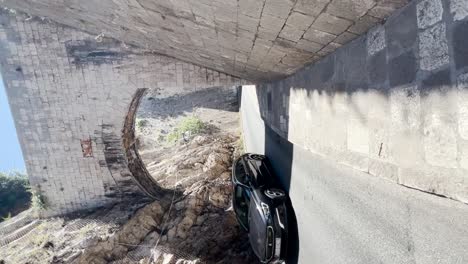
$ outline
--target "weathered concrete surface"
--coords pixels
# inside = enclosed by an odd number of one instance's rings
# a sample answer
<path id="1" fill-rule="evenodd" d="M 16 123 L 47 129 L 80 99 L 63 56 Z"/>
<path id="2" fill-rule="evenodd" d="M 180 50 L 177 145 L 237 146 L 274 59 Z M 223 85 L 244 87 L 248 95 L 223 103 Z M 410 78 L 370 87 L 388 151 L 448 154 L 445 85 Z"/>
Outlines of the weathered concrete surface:
<path id="1" fill-rule="evenodd" d="M 351 263 L 355 264 L 368 263 L 406 263 L 410 264 L 423 263 L 463 264 L 468 262 L 468 205 L 459 202 L 399 186 L 393 182 L 361 172 L 335 162 L 327 157 L 313 153 L 280 137 L 265 124 L 260 115 L 261 104 L 258 100 L 259 88 L 244 86 L 242 90 L 241 113 L 246 151 L 257 153 L 265 153 L 270 159 L 275 171 L 289 194 L 293 209 L 288 212 L 295 215 L 296 221 L 290 221 L 290 236 L 295 238 L 288 251 L 290 258 L 286 263 Z M 329 137 L 322 137 L 326 142 Z M 334 133 L 331 128 L 328 133 Z"/>
<path id="2" fill-rule="evenodd" d="M 259 85 L 258 94 L 263 118 L 275 131 L 292 142 L 311 151 L 376 176 L 382 177 L 407 186 L 442 195 L 468 203 L 467 149 L 468 135 L 468 37 L 468 13 L 464 13 L 465 6 L 456 1 L 427 0 L 413 2 L 394 15 L 383 25 L 371 29 L 368 34 L 357 39 L 316 63 L 283 80 Z"/>
<path id="3" fill-rule="evenodd" d="M 47 17 L 60 23 L 80 29 L 97 35 L 101 34 L 186 61 L 250 80 L 262 80 L 284 76 L 292 73 L 306 64 L 315 61 L 366 31 L 375 24 L 379 23 L 397 9 L 405 5 L 409 0 L 244 0 L 234 1 L 212 0 L 94 0 L 84 2 L 80 0 L 1 0 L 1 5 L 23 11 L 33 15 Z"/>
<path id="4" fill-rule="evenodd" d="M 67 27 L 19 14 L 15 15 L 3 10 L 0 14 L 0 59 L 2 75 L 11 107 L 31 184 L 46 196 L 49 210 L 45 214 L 62 214 L 81 209 L 97 206 L 118 200 L 125 194 L 133 194 L 137 189 L 127 165 L 121 133 L 135 90 L 142 88 L 159 89 L 161 98 L 215 86 L 240 84 L 241 80 L 228 75 L 166 57 L 157 55 L 132 47 L 124 46 L 109 39 L 96 39 L 91 35 Z"/>

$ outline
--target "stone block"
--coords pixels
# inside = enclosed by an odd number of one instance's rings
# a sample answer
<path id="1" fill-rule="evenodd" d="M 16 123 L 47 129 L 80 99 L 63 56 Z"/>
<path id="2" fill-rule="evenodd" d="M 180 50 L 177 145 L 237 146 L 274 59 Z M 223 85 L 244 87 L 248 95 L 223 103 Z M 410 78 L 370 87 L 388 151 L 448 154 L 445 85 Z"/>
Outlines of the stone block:
<path id="1" fill-rule="evenodd" d="M 443 8 L 441 0 L 423 0 L 418 3 L 416 7 L 417 7 L 417 16 L 418 26 L 420 29 L 424 29 L 436 24 L 438 22 L 442 20 L 443 12 Z"/>
<path id="2" fill-rule="evenodd" d="M 375 4 L 374 0 L 353 1 L 345 0 L 332 0 L 327 7 L 326 12 L 332 15 L 339 17 L 345 18 L 351 20 L 356 20 L 360 17 L 367 13 L 368 10 L 372 8 Z"/>
<path id="3" fill-rule="evenodd" d="M 348 150 L 366 155 L 370 154 L 369 153 L 369 131 L 367 126 L 364 120 L 350 116 L 347 122 L 347 140 Z"/>
<path id="4" fill-rule="evenodd" d="M 260 40 L 262 39 L 257 38 L 255 42 L 254 46 L 252 50 L 251 56 L 256 57 L 256 56 L 263 57 L 266 55 L 273 44 L 271 43 L 261 43 Z"/>
<path id="5" fill-rule="evenodd" d="M 382 50 L 386 47 L 385 35 L 385 31 L 384 27 L 380 26 L 377 26 L 368 32 L 367 37 L 367 45 L 368 55 L 372 55 Z"/>
<path id="6" fill-rule="evenodd" d="M 424 96 L 430 96 L 430 95 L 435 93 L 442 94 L 446 94 L 452 90 L 451 83 L 450 70 L 448 69 L 444 69 L 444 70 L 433 72 L 428 76 L 424 79 L 422 81 L 421 90 L 421 94 Z"/>
<path id="7" fill-rule="evenodd" d="M 388 74 L 387 59 L 386 49 L 381 51 L 368 58 L 367 69 L 369 77 L 369 81 L 371 86 L 374 84 L 382 84 L 386 82 Z"/>
<path id="8" fill-rule="evenodd" d="M 257 18 L 253 18 L 249 16 L 243 14 L 239 14 L 238 19 L 238 24 L 239 28 L 255 33 L 257 29 L 259 23 L 259 19 Z"/>
<path id="9" fill-rule="evenodd" d="M 267 14 L 262 14 L 262 16 L 260 20 L 260 26 L 265 29 L 268 29 L 268 31 L 275 32 L 279 32 L 282 28 L 285 22 L 285 19 L 280 19 L 274 16 Z"/>
<path id="10" fill-rule="evenodd" d="M 424 142 L 425 156 L 427 163 L 436 166 L 451 168 L 457 168 L 457 140 L 455 130 L 450 123 L 445 122 L 443 117 L 434 114 L 425 115 L 424 124 Z"/>
<path id="11" fill-rule="evenodd" d="M 436 166 L 451 168 L 457 167 L 457 135 L 456 131 L 457 121 L 457 113 L 456 92 L 452 88 L 450 80 L 450 74 L 449 70 L 444 70 L 432 74 L 422 82 L 422 91 L 424 100 L 422 103 L 422 110 L 424 141 L 425 155 L 427 163 Z"/>
<path id="12" fill-rule="evenodd" d="M 399 127 L 396 131 L 390 131 L 393 133 L 390 135 L 389 146 L 390 160 L 400 168 L 412 168 L 425 165 L 424 148 L 422 137 L 421 133 L 417 132 L 409 131 L 398 131 Z"/>
<path id="13" fill-rule="evenodd" d="M 297 44 L 296 47 L 299 49 L 304 50 L 310 52 L 317 52 L 324 47 L 323 46 L 323 45 L 318 43 L 312 42 L 305 39 L 300 39 Z"/>
<path id="14" fill-rule="evenodd" d="M 412 51 L 409 51 L 399 56 L 394 58 L 389 61 L 389 77 L 390 87 L 394 87 L 411 83 L 415 80 L 417 71 L 417 64 L 416 59 Z"/>
<path id="15" fill-rule="evenodd" d="M 390 156 L 389 147 L 391 119 L 389 118 L 390 114 L 390 102 L 388 99 L 388 95 L 382 93 L 377 90 L 370 90 L 368 93 L 368 100 L 369 104 L 367 118 L 367 125 L 369 128 L 369 157 L 380 160 L 389 160 Z"/>
<path id="16" fill-rule="evenodd" d="M 325 13 L 321 13 L 314 23 L 312 24 L 312 28 L 325 32 L 330 33 L 336 35 L 338 35 L 344 32 L 352 23 L 351 21 L 344 19 Z"/>
<path id="17" fill-rule="evenodd" d="M 420 68 L 427 71 L 434 70 L 443 66 L 449 63 L 448 45 L 447 41 L 446 34 L 445 24 L 441 23 L 434 26 L 425 30 L 419 34 L 419 46 L 420 64 Z"/>
<path id="18" fill-rule="evenodd" d="M 457 92 L 458 114 L 458 129 L 460 137 L 464 139 L 464 140 L 468 140 L 468 103 L 467 105 L 468 99 L 468 73 L 460 75 L 457 79 Z"/>
<path id="19" fill-rule="evenodd" d="M 359 36 L 355 34 L 350 32 L 343 32 L 342 34 L 337 37 L 334 41 L 335 42 L 343 45 L 352 40 L 358 37 Z"/>
<path id="20" fill-rule="evenodd" d="M 318 55 L 323 56 L 327 55 L 331 53 L 342 46 L 342 45 L 338 43 L 330 42 L 330 43 L 323 48 L 323 49 L 318 52 Z"/>
<path id="21" fill-rule="evenodd" d="M 337 162 L 351 167 L 352 168 L 365 172 L 369 172 L 369 160 L 368 156 L 357 153 L 350 152 L 346 151 L 346 152 L 339 153 L 336 158 Z"/>
<path id="22" fill-rule="evenodd" d="M 262 39 L 264 41 L 272 41 L 276 39 L 279 33 L 279 31 L 272 31 L 272 30 L 267 28 L 259 27 L 257 33 L 258 38 Z"/>
<path id="23" fill-rule="evenodd" d="M 263 14 L 270 14 L 270 15 L 284 19 L 286 19 L 288 16 L 292 7 L 293 7 L 294 3 L 292 0 L 268 0 L 267 2 L 266 0 L 263 9 Z"/>
<path id="24" fill-rule="evenodd" d="M 346 45 L 344 48 L 337 51 L 338 52 L 342 50 L 341 56 L 336 56 L 337 60 L 338 60 L 335 64 L 337 74 L 337 82 L 343 82 L 346 86 L 346 91 L 349 93 L 353 93 L 360 90 L 366 91 L 368 89 L 367 66 L 366 67 L 367 59 L 367 53 L 365 41 L 365 38 L 359 38 L 354 41 Z"/>
<path id="25" fill-rule="evenodd" d="M 400 16 L 394 17 L 388 20 L 385 26 L 388 55 L 392 58 L 401 54 L 409 49 L 413 48 L 416 41 L 418 32 L 415 5 L 411 5 L 403 9 Z"/>
<path id="26" fill-rule="evenodd" d="M 368 13 L 368 15 L 378 18 L 382 19 L 387 17 L 391 15 L 394 11 L 402 7 L 408 3 L 410 1 L 406 0 L 381 0 L 383 1 L 378 1 L 377 5 L 372 8 Z"/>
<path id="27" fill-rule="evenodd" d="M 261 14 L 262 7 L 264 3 L 264 1 L 250 0 L 239 0 L 238 3 L 240 13 L 254 18 L 259 18 Z M 225 2 L 227 1 L 222 1 Z"/>
<path id="28" fill-rule="evenodd" d="M 466 170 L 468 170 L 468 141 L 461 141 L 459 142 L 460 148 L 460 154 L 459 161 L 460 167 Z"/>
<path id="29" fill-rule="evenodd" d="M 281 31 L 279 35 L 281 38 L 295 42 L 299 41 L 304 33 L 304 31 L 300 30 L 297 29 L 297 28 L 290 26 L 287 24 L 286 24 Z"/>
<path id="30" fill-rule="evenodd" d="M 461 20 L 467 17 L 468 17 L 468 0 L 450 0 L 450 10 L 453 15 L 453 19 L 456 21 Z"/>
<path id="31" fill-rule="evenodd" d="M 455 27 L 453 31 L 453 44 L 455 65 L 457 69 L 460 69 L 464 67 L 468 66 L 468 21 L 464 21 L 460 23 L 455 25 Z"/>
<path id="32" fill-rule="evenodd" d="M 317 0 L 313 1 L 307 0 L 297 0 L 295 5 L 294 7 L 294 11 L 296 11 L 309 15 L 313 17 L 317 17 L 323 10 L 325 6 L 329 3 L 329 0 Z"/>
<path id="33" fill-rule="evenodd" d="M 240 38 L 248 39 L 252 41 L 254 41 L 255 37 L 255 33 L 250 31 L 245 30 L 238 28 L 237 31 L 237 37 Z"/>
<path id="34" fill-rule="evenodd" d="M 355 21 L 355 22 L 348 30 L 348 31 L 359 35 L 364 33 L 366 32 L 380 21 L 376 18 L 368 15 L 366 15 Z"/>
<path id="35" fill-rule="evenodd" d="M 389 163 L 373 159 L 369 159 L 369 174 L 380 177 L 396 182 L 398 182 L 398 168 L 396 165 Z"/>
<path id="36" fill-rule="evenodd" d="M 301 13 L 297 12 L 292 12 L 289 16 L 286 22 L 286 24 L 296 28 L 296 29 L 305 31 L 306 30 L 307 30 L 314 20 L 315 18 L 311 16 L 305 15 Z"/>
<path id="37" fill-rule="evenodd" d="M 333 56 L 329 56 L 321 60 L 317 65 L 317 73 L 318 71 L 320 78 L 321 83 L 325 83 L 331 80 L 335 72 L 335 59 Z M 335 93 L 339 92 L 337 88 L 335 87 L 334 87 L 326 90 L 331 94 L 329 95 L 334 94 L 333 98 L 334 104 L 338 107 L 337 112 L 340 112 L 339 109 L 341 110 L 345 105 L 346 101 L 343 97 L 336 95 Z"/>
<path id="38" fill-rule="evenodd" d="M 391 89 L 390 98 L 390 109 L 392 124 L 392 129 L 395 133 L 400 132 L 411 131 L 415 132 L 419 131 L 421 124 L 421 99 L 420 92 L 416 86 L 408 86 L 404 87 L 400 87 Z"/>
<path id="39" fill-rule="evenodd" d="M 243 50 L 247 51 L 248 54 L 252 48 L 253 44 L 253 41 L 250 39 L 249 39 L 238 37 L 235 42 L 235 43 L 236 50 Z"/>
<path id="40" fill-rule="evenodd" d="M 191 9 L 194 15 L 197 16 L 204 18 L 208 18 L 211 20 L 215 19 L 214 18 L 213 14 L 213 10 L 211 6 L 210 5 L 206 5 L 198 2 L 193 2 L 191 5 Z"/>
<path id="41" fill-rule="evenodd" d="M 329 43 L 335 39 L 336 37 L 337 36 L 326 32 L 325 32 L 311 28 L 304 34 L 303 38 L 317 43 L 325 45 Z"/>

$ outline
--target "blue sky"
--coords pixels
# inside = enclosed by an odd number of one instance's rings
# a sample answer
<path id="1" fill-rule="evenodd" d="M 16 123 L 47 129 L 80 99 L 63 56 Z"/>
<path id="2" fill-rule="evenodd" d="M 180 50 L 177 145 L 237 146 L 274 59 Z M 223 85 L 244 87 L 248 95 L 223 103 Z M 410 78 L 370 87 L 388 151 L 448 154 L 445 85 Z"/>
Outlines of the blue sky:
<path id="1" fill-rule="evenodd" d="M 16 170 L 24 171 L 25 169 L 24 161 L 18 140 L 15 127 L 7 100 L 6 93 L 3 82 L 0 76 L 0 128 L 0 172 L 6 172 Z"/>

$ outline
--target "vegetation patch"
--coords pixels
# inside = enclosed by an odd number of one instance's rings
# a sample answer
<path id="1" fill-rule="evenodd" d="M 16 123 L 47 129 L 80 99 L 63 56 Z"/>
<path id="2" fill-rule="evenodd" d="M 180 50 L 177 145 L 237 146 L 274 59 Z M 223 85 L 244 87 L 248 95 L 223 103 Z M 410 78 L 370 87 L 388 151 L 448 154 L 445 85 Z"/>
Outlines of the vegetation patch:
<path id="1" fill-rule="evenodd" d="M 137 128 L 141 129 L 141 128 L 146 126 L 148 123 L 148 121 L 144 119 L 138 119 L 137 118 L 136 123 Z"/>
<path id="2" fill-rule="evenodd" d="M 34 190 L 31 189 L 30 191 L 32 195 L 31 202 L 31 207 L 37 210 L 43 210 L 47 209 L 47 205 L 45 197 L 38 191 Z"/>
<path id="3" fill-rule="evenodd" d="M 29 208 L 31 200 L 31 192 L 29 192 L 29 182 L 26 174 L 19 172 L 14 172 L 6 173 L 0 172 L 0 222 L 25 210 Z"/>
<path id="4" fill-rule="evenodd" d="M 183 138 L 187 140 L 195 135 L 202 133 L 205 129 L 207 125 L 198 118 L 193 116 L 189 116 L 191 117 L 186 117 L 182 119 L 178 125 L 166 136 L 166 141 L 170 143 L 173 143 L 178 141 Z"/>

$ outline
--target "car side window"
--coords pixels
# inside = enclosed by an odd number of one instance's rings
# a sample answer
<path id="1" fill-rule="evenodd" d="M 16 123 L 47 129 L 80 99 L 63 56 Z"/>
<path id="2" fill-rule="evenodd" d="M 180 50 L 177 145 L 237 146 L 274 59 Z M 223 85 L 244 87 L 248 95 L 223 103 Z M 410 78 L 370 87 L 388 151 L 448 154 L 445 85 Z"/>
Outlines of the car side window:
<path id="1" fill-rule="evenodd" d="M 242 184 L 246 185 L 248 184 L 247 177 L 247 172 L 246 172 L 244 167 L 241 161 L 238 161 L 235 168 L 236 172 L 235 174 L 236 180 Z"/>
<path id="2" fill-rule="evenodd" d="M 234 198 L 234 209 L 242 225 L 246 228 L 248 228 L 248 222 L 249 208 L 250 198 L 247 192 L 243 187 L 239 185 L 235 187 Z"/>

